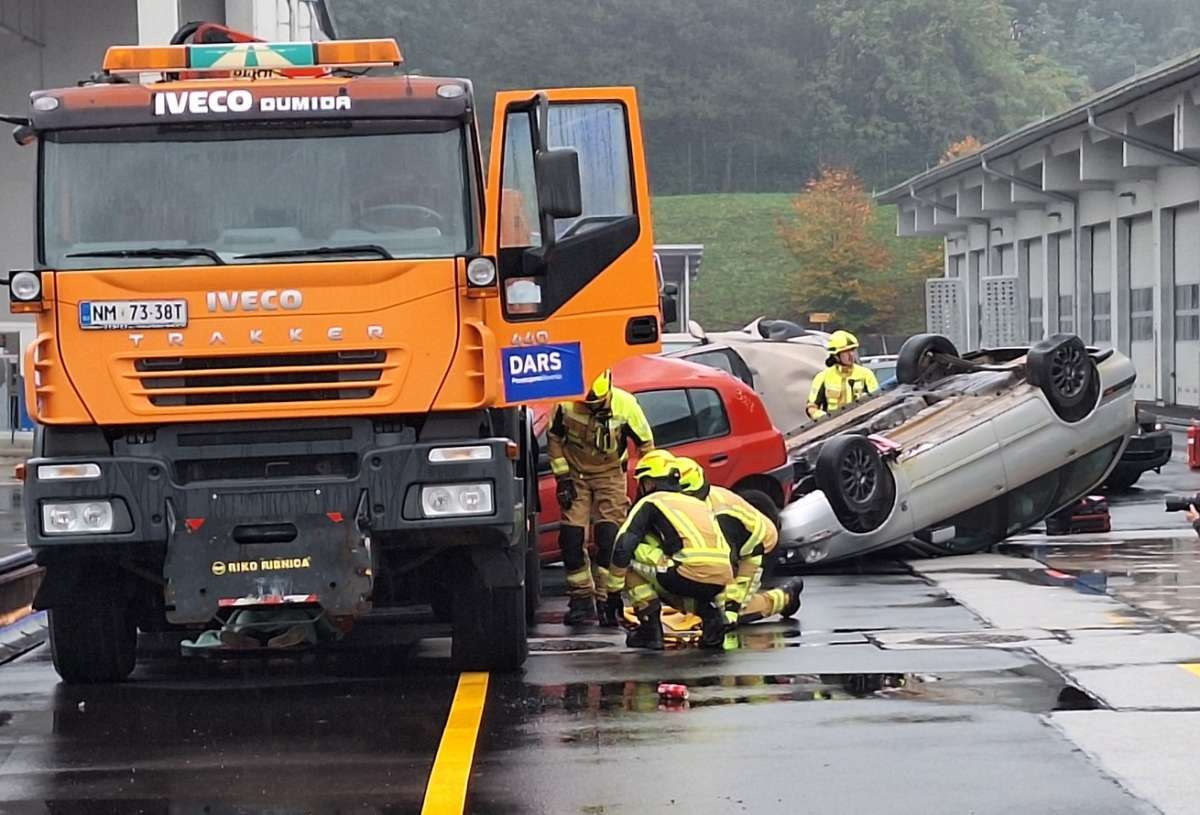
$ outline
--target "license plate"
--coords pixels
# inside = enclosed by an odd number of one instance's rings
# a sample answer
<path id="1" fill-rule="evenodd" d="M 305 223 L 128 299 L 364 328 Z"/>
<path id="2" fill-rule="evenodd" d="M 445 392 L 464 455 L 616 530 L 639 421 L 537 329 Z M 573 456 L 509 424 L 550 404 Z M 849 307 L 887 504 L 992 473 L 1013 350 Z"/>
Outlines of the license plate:
<path id="1" fill-rule="evenodd" d="M 111 301 L 81 301 L 79 308 L 79 321 L 81 329 L 173 328 L 187 327 L 187 302 L 183 300 L 115 300 Z"/>

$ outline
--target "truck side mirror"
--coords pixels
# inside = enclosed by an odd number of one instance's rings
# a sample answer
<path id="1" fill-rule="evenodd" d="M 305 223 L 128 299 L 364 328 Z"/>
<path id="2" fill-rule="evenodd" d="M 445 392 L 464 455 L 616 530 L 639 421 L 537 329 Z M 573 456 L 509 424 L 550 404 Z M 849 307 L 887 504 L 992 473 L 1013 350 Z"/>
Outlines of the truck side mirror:
<path id="1" fill-rule="evenodd" d="M 663 287 L 660 303 L 662 314 L 662 319 L 664 326 L 678 321 L 678 287 L 674 284 L 668 284 Z"/>
<path id="2" fill-rule="evenodd" d="M 571 148 L 542 149 L 535 154 L 535 172 L 539 204 L 542 215 L 552 218 L 574 218 L 582 215 L 582 199 L 578 152 Z"/>

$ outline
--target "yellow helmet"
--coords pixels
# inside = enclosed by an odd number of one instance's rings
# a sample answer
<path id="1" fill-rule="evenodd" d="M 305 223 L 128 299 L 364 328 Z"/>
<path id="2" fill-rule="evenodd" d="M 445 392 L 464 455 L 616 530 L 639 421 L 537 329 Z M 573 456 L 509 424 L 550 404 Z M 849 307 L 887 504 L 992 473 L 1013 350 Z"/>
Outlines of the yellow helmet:
<path id="1" fill-rule="evenodd" d="M 605 369 L 600 375 L 595 378 L 584 400 L 589 406 L 597 406 L 604 405 L 610 402 L 612 391 L 612 373 L 611 369 Z"/>
<path id="2" fill-rule="evenodd" d="M 654 449 L 641 457 L 636 464 L 634 471 L 635 478 L 639 481 L 647 478 L 652 479 L 678 482 L 681 474 L 677 459 L 669 451 L 662 449 Z"/>
<path id="3" fill-rule="evenodd" d="M 837 330 L 831 334 L 826 346 L 827 350 L 830 354 L 835 355 L 845 351 L 855 350 L 859 348 L 859 344 L 856 336 L 849 332 L 844 330 Z"/>
<path id="4" fill-rule="evenodd" d="M 689 457 L 676 457 L 675 463 L 680 473 L 680 485 L 683 491 L 688 493 L 701 491 L 707 483 L 703 469 L 699 463 Z"/>

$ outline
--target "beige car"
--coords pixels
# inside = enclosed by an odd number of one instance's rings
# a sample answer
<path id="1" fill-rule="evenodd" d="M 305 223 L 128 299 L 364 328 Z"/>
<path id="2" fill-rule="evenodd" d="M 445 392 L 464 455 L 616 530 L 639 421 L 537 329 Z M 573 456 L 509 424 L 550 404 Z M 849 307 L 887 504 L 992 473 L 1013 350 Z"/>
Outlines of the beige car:
<path id="1" fill-rule="evenodd" d="M 911 553 L 930 555 L 976 552 L 1025 529 L 1098 487 L 1118 459 L 1134 426 L 1134 365 L 1123 354 L 1086 348 L 1078 337 L 1058 334 L 1030 348 L 1008 348 L 959 354 L 947 338 L 925 334 L 908 339 L 896 361 L 897 387 L 866 399 L 800 432 L 787 441 L 797 469 L 801 496 L 782 511 L 780 545 L 784 562 L 816 565 L 904 543 Z"/>
<path id="2" fill-rule="evenodd" d="M 804 411 L 812 379 L 825 367 L 827 334 L 804 329 L 790 321 L 766 320 L 759 318 L 739 331 L 705 333 L 693 324 L 689 335 L 671 335 L 675 339 L 669 346 L 664 336 L 664 349 L 670 355 L 724 371 L 748 384 L 759 394 L 774 425 L 787 437 L 812 424 Z M 694 342 L 689 344 L 683 339 L 690 336 Z"/>

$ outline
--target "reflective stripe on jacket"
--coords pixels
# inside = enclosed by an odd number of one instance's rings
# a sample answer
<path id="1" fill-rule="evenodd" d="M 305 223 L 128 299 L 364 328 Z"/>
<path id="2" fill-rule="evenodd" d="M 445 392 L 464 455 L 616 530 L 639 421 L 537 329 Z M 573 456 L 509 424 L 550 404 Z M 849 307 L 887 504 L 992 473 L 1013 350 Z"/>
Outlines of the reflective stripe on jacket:
<path id="1" fill-rule="evenodd" d="M 810 418 L 817 418 L 822 415 L 834 412 L 879 389 L 878 381 L 871 370 L 856 363 L 847 370 L 844 366 L 834 365 L 826 368 L 814 377 L 807 402 L 807 412 Z"/>
<path id="2" fill-rule="evenodd" d="M 608 408 L 601 411 L 595 411 L 579 402 L 564 402 L 556 404 L 547 436 L 547 449 L 553 474 L 557 476 L 573 473 L 581 475 L 592 475 L 619 468 L 627 456 L 629 440 L 633 442 L 641 455 L 653 449 L 653 436 L 644 413 L 633 395 L 618 388 L 613 388 Z"/>

